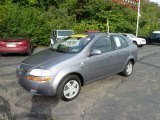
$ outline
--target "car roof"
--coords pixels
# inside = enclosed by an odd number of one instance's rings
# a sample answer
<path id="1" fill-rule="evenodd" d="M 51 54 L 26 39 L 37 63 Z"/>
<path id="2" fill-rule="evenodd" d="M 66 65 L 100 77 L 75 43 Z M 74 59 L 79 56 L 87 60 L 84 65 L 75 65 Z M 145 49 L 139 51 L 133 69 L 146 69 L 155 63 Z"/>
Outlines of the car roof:
<path id="1" fill-rule="evenodd" d="M 94 36 L 103 35 L 121 35 L 118 33 L 113 33 L 101 32 L 85 32 L 81 34 L 92 35 L 96 35 Z"/>
<path id="2" fill-rule="evenodd" d="M 155 31 L 152 33 L 160 33 L 160 31 Z"/>
<path id="3" fill-rule="evenodd" d="M 69 36 L 72 37 L 85 37 L 89 35 L 94 35 L 96 37 L 101 36 L 105 36 L 105 35 L 109 36 L 114 35 L 118 35 L 123 36 L 121 34 L 117 33 L 113 33 L 99 32 L 86 32 L 82 33 L 77 33 Z"/>

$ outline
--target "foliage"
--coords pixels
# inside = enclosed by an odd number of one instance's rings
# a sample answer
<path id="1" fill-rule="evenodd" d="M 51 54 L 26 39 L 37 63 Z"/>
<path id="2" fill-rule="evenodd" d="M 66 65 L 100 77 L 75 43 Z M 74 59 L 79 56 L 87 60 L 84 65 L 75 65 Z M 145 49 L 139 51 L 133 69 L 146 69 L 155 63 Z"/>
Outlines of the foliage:
<path id="1" fill-rule="evenodd" d="M 81 32 L 88 29 L 92 29 L 97 30 L 106 31 L 106 23 L 108 17 L 111 32 L 122 32 L 131 33 L 135 34 L 136 29 L 137 15 L 137 11 L 114 3 L 109 0 L 0 0 L 0 35 L 1 37 L 5 36 L 9 34 L 28 34 L 33 40 L 36 45 L 41 45 L 45 46 L 49 45 L 50 41 L 50 31 L 53 29 L 73 29 L 78 32 Z M 141 36 L 145 36 L 155 30 L 159 30 L 160 26 L 160 7 L 158 4 L 149 2 L 148 0 L 142 0 L 141 3 L 141 13 L 139 35 Z"/>
<path id="2" fill-rule="evenodd" d="M 0 12 L 1 10 L 0 19 L 1 36 L 5 36 L 8 34 L 26 34 L 30 36 L 32 38 L 36 45 L 45 45 L 43 46 L 49 45 L 50 41 L 50 31 L 53 29 L 64 29 L 69 27 L 70 23 L 70 17 L 66 16 L 65 15 L 67 21 L 64 21 L 64 15 L 57 10 L 59 9 L 54 9 L 56 8 L 52 7 L 47 11 L 45 11 L 41 9 L 30 6 L 26 7 L 24 6 L 20 6 L 17 4 L 8 4 L 5 6 L 0 6 Z"/>

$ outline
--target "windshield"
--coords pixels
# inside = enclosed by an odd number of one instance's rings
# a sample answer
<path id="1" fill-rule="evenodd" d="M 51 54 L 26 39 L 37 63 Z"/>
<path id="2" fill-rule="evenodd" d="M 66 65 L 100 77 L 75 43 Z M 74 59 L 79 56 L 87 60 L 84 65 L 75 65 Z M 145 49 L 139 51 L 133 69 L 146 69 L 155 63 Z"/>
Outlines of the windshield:
<path id="1" fill-rule="evenodd" d="M 89 35 L 80 35 L 82 36 L 73 35 L 71 36 L 66 38 L 61 40 L 62 41 L 58 41 L 53 45 L 52 49 L 58 51 L 58 52 L 73 53 L 77 53 L 81 51 L 86 45 L 88 42 L 89 44 L 89 40 L 90 41 L 95 37 L 92 35 L 87 36 Z"/>
<path id="2" fill-rule="evenodd" d="M 129 37 L 132 38 L 138 38 L 136 36 L 132 34 L 128 34 Z"/>
<path id="3" fill-rule="evenodd" d="M 69 36 L 74 33 L 72 32 L 74 31 L 58 31 L 58 36 Z"/>

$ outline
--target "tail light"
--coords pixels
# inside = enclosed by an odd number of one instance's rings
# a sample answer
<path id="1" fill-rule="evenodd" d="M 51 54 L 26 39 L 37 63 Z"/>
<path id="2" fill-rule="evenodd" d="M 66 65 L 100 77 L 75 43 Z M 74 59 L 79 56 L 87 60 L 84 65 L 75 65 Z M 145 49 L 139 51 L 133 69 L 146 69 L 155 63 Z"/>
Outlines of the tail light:
<path id="1" fill-rule="evenodd" d="M 4 42 L 0 41 L 0 46 L 4 46 Z"/>
<path id="2" fill-rule="evenodd" d="M 22 46 L 27 46 L 28 44 L 28 42 L 26 41 L 20 41 L 22 42 L 18 42 L 17 45 Z"/>

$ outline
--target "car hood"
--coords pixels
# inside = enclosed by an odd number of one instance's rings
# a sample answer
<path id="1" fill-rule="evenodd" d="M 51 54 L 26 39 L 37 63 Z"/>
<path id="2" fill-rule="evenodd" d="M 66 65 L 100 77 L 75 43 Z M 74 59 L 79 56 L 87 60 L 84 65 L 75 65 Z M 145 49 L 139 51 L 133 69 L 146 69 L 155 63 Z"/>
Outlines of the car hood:
<path id="1" fill-rule="evenodd" d="M 129 39 L 136 40 L 146 40 L 143 38 L 131 38 Z"/>
<path id="2" fill-rule="evenodd" d="M 52 66 L 62 62 L 65 60 L 69 59 L 74 56 L 75 56 L 75 54 L 65 53 L 57 52 L 50 49 L 46 49 L 38 53 L 34 54 L 23 61 L 22 60 L 22 64 L 26 64 L 32 66 L 34 66 L 47 67 L 47 68 L 52 67 Z"/>

